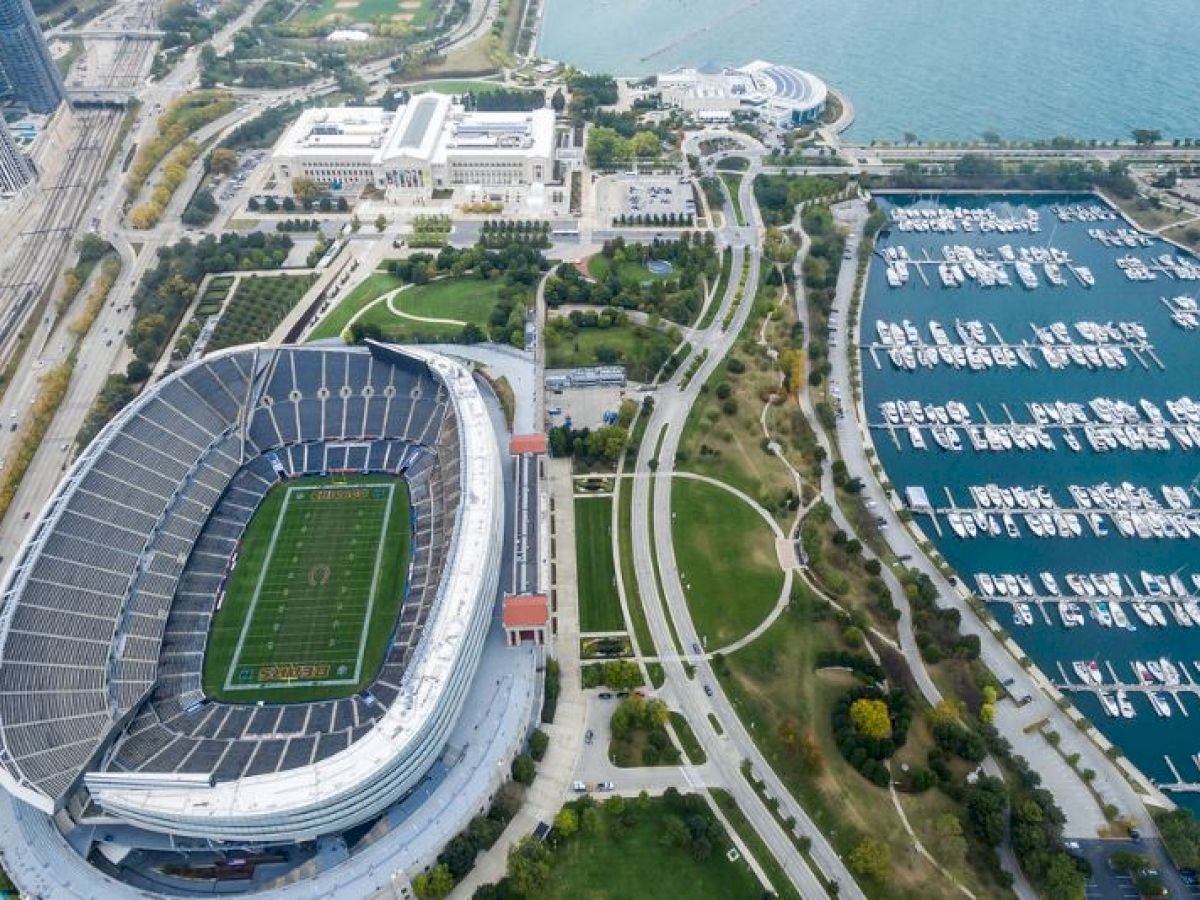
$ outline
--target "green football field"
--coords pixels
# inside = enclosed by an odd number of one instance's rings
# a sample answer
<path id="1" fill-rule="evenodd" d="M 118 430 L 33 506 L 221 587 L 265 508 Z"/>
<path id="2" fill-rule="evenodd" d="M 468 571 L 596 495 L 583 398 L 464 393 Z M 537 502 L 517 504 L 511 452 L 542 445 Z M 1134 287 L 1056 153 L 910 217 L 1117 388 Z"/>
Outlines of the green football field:
<path id="1" fill-rule="evenodd" d="M 271 488 L 245 531 L 221 606 L 213 618 L 204 663 L 204 689 L 208 696 L 231 702 L 300 702 L 351 695 L 371 680 L 381 665 L 402 602 L 409 559 L 410 509 L 406 482 L 399 478 L 353 476 L 290 480 Z"/>

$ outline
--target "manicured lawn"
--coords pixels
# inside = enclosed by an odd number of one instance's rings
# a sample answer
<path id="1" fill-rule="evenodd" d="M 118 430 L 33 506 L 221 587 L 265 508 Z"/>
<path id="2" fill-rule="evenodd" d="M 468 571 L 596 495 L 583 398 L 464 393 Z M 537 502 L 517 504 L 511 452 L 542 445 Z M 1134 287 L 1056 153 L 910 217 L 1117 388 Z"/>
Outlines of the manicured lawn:
<path id="1" fill-rule="evenodd" d="M 707 639 L 706 650 L 714 651 L 745 635 L 765 619 L 778 600 L 783 581 L 774 546 L 774 535 L 758 513 L 734 495 L 711 484 L 685 479 L 675 479 L 672 486 L 673 535 L 677 565 L 698 634 Z"/>
<path id="2" fill-rule="evenodd" d="M 732 204 L 736 219 L 737 225 L 744 225 L 745 221 L 743 212 L 740 201 L 739 192 L 742 176 L 724 172 L 719 174 L 729 191 Z"/>
<path id="3" fill-rule="evenodd" d="M 573 335 L 546 334 L 548 357 L 547 364 L 551 369 L 606 364 L 606 361 L 625 366 L 630 379 L 634 381 L 648 381 L 669 357 L 674 345 L 666 335 L 655 329 L 634 324 L 628 324 L 609 328 L 581 328 Z"/>
<path id="4" fill-rule="evenodd" d="M 414 94 L 425 91 L 445 94 L 482 93 L 493 92 L 506 86 L 492 82 L 476 80 L 445 79 L 414 83 L 403 86 Z"/>
<path id="5" fill-rule="evenodd" d="M 580 628 L 582 632 L 603 631 L 623 631 L 625 627 L 616 586 L 616 576 L 613 564 L 612 529 L 612 501 L 609 496 L 578 498 L 574 501 L 577 577 L 579 600 Z"/>
<path id="6" fill-rule="evenodd" d="M 745 861 L 730 862 L 724 854 L 729 844 L 714 846 L 709 857 L 698 862 L 689 851 L 665 845 L 663 839 L 667 819 L 674 814 L 667 810 L 664 800 L 654 799 L 644 805 L 636 801 L 626 801 L 626 807 L 635 806 L 633 827 L 622 828 L 619 837 L 607 821 L 596 834 L 577 834 L 552 854 L 551 875 L 538 897 L 547 900 L 677 900 L 685 898 L 718 898 L 722 900 L 760 900 L 763 891 Z"/>
<path id="7" fill-rule="evenodd" d="M 353 22 L 367 24 L 379 17 L 386 17 L 409 22 L 415 27 L 420 27 L 428 22 L 433 3 L 429 0 L 362 0 L 348 3 L 344 0 L 321 0 L 302 11 L 296 18 L 297 22 L 304 23 L 321 21 L 330 16 L 343 17 Z"/>
<path id="8" fill-rule="evenodd" d="M 633 482 L 626 479 L 620 488 L 618 536 L 620 552 L 621 575 L 624 586 L 627 605 L 640 652 L 648 657 L 656 654 L 654 642 L 650 633 L 637 581 L 633 555 L 631 510 Z"/>
<path id="9" fill-rule="evenodd" d="M 310 335 L 309 340 L 338 337 L 358 312 L 380 296 L 403 285 L 402 281 L 384 272 L 376 272 L 371 275 L 333 308 L 320 322 Z"/>
<path id="10" fill-rule="evenodd" d="M 393 304 L 400 311 L 426 319 L 447 319 L 451 322 L 427 322 L 408 319 L 394 315 L 386 302 L 378 304 L 368 310 L 361 320 L 364 324 L 378 324 L 385 339 L 400 342 L 424 342 L 458 338 L 465 323 L 472 322 L 484 330 L 503 284 L 498 280 L 484 280 L 467 276 L 460 278 L 449 278 L 408 288 L 396 295 Z"/>
<path id="11" fill-rule="evenodd" d="M 762 868 L 780 900 L 800 900 L 798 893 L 782 868 L 753 827 L 745 817 L 737 803 L 729 793 L 723 789 L 715 789 L 711 792 L 715 801 L 726 817 L 734 831 L 739 835 L 751 854 Z"/>
<path id="12" fill-rule="evenodd" d="M 674 272 L 662 275 L 657 275 L 640 263 L 632 261 L 626 261 L 621 263 L 618 269 L 618 276 L 623 283 L 634 285 L 656 280 L 663 280 L 672 276 Z M 588 269 L 593 278 L 603 281 L 609 277 L 612 261 L 602 254 L 595 254 L 588 262 Z"/>
<path id="13" fill-rule="evenodd" d="M 419 317 L 451 319 L 462 322 L 474 322 L 482 327 L 486 324 L 502 285 L 502 281 L 473 278 L 452 278 L 409 288 L 397 295 L 393 305 L 403 312 Z"/>
<path id="14" fill-rule="evenodd" d="M 703 765 L 706 761 L 706 755 L 699 741 L 695 735 L 687 719 L 680 712 L 672 711 L 668 714 L 682 745 L 684 754 L 693 765 Z"/>

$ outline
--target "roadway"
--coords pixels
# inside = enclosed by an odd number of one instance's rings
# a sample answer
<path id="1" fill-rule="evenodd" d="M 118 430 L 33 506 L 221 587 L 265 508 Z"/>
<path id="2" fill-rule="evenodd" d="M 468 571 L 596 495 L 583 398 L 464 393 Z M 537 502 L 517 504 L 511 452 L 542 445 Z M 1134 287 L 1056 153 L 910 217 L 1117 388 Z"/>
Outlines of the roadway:
<path id="1" fill-rule="evenodd" d="M 672 381 L 660 388 L 634 468 L 639 477 L 632 479 L 632 539 L 636 577 L 649 628 L 668 679 L 659 694 L 686 717 L 708 754 L 710 771 L 729 790 L 756 831 L 805 898 L 828 896 L 824 885 L 741 771 L 743 762 L 748 760 L 770 796 L 780 798 L 779 816 L 796 819 L 796 832 L 811 840 L 811 855 L 825 878 L 838 884 L 840 897 L 861 898 L 862 893 L 833 848 L 769 766 L 721 688 L 700 645 L 675 564 L 671 522 L 671 478 L 682 428 L 702 386 L 732 347 L 749 316 L 759 279 L 761 222 L 753 191 L 756 160 L 741 183 L 739 199 L 749 227 L 724 226 L 718 235 L 721 244 L 733 246 L 733 271 L 740 271 L 744 259 L 749 266 L 745 295 L 738 296 L 738 279 L 731 278 L 713 325 L 697 335 L 691 354 Z M 683 654 L 676 652 L 666 616 L 668 612 L 685 648 Z M 660 598 L 651 555 L 657 554 L 665 597 Z M 707 354 L 685 387 L 680 385 L 693 360 Z M 729 329 L 721 327 L 730 309 L 734 314 Z M 687 676 L 684 660 L 695 667 L 695 678 Z M 717 735 L 709 716 L 719 721 L 723 734 Z"/>

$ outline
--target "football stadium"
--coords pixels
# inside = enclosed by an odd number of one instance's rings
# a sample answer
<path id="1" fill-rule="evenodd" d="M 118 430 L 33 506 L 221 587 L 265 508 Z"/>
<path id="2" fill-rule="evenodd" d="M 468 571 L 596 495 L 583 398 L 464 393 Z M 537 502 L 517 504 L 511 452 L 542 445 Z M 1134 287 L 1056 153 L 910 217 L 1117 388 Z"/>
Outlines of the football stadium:
<path id="1" fill-rule="evenodd" d="M 486 642 L 504 647 L 495 624 L 505 539 L 505 478 L 493 419 L 478 381 L 463 365 L 431 352 L 372 343 L 368 346 L 243 347 L 212 354 L 160 381 L 115 417 L 75 463 L 49 501 L 8 574 L 0 617 L 0 782 L 9 793 L 0 812 L 0 842 L 66 860 L 70 878 L 42 885 L 49 895 L 69 883 L 77 896 L 116 895 L 117 879 L 171 894 L 189 890 L 153 882 L 154 860 L 228 866 L 235 846 L 269 861 L 245 889 L 277 889 L 270 877 L 305 865 L 305 881 L 288 895 L 320 896 L 364 873 L 344 870 L 367 829 L 374 854 L 392 837 L 392 867 L 408 870 L 436 854 L 439 822 L 449 833 L 486 804 L 527 730 L 533 655 L 510 651 L 478 671 Z M 487 740 L 455 736 L 452 766 L 446 749 L 452 734 L 488 723 Z M 408 831 L 414 803 L 421 803 L 424 844 Z M 131 860 L 145 863 L 132 880 L 122 868 Z M 487 682 L 489 695 L 470 699 L 472 686 Z"/>

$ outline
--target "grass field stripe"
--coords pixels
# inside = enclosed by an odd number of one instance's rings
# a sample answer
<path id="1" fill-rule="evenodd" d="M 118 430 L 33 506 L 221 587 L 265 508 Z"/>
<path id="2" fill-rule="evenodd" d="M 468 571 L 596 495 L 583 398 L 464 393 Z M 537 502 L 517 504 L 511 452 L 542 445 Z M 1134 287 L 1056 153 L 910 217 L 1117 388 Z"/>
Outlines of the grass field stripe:
<path id="1" fill-rule="evenodd" d="M 283 504 L 274 524 L 271 539 L 266 556 L 257 580 L 255 589 L 250 606 L 243 622 L 238 641 L 234 651 L 233 660 L 226 677 L 226 689 L 233 689 L 231 681 L 233 673 L 237 671 L 246 636 L 256 610 L 263 584 L 270 569 L 270 563 L 273 557 L 279 533 L 286 518 L 286 513 L 292 497 L 292 491 L 289 487 L 286 492 Z"/>
<path id="2" fill-rule="evenodd" d="M 376 556 L 367 606 L 363 620 L 355 669 L 354 681 L 358 681 L 361 676 L 361 672 L 379 579 L 381 574 L 383 552 L 387 543 L 386 538 L 391 517 L 394 493 L 394 484 L 388 484 L 383 522 L 379 530 L 379 539 L 377 545 Z"/>

